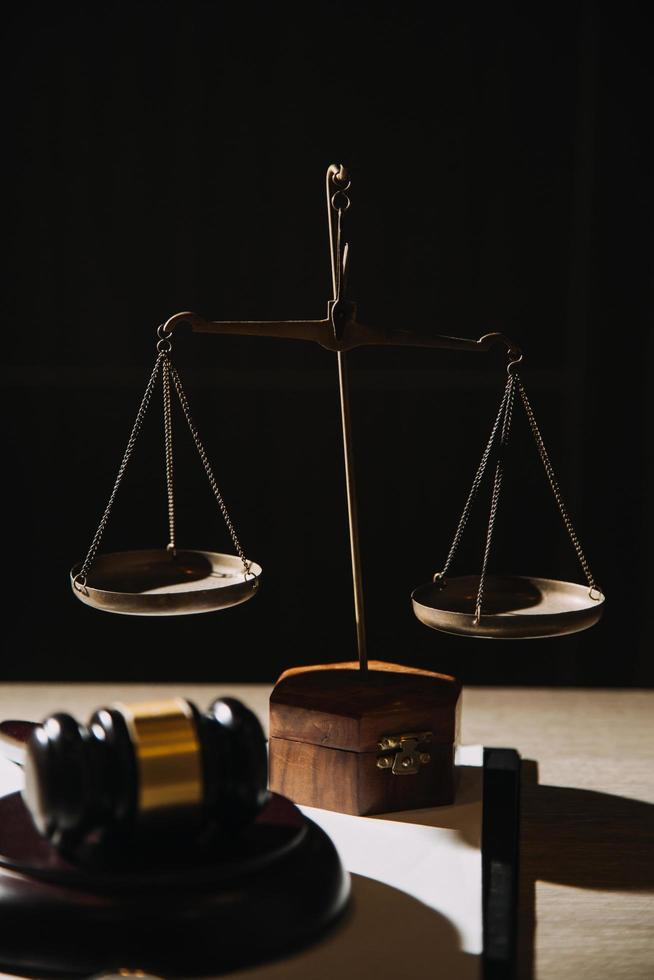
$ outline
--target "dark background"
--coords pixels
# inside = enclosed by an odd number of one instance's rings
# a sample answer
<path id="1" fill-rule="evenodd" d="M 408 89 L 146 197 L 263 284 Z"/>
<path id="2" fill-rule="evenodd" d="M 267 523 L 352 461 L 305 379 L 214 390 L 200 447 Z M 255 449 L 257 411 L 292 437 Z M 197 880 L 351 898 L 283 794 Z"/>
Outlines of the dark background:
<path id="1" fill-rule="evenodd" d="M 352 172 L 352 284 L 362 322 L 474 337 L 500 329 L 526 349 L 523 377 L 591 564 L 608 597 L 603 623 L 586 634 L 534 643 L 482 643 L 427 631 L 412 616 L 408 594 L 441 566 L 505 383 L 503 355 L 362 349 L 350 356 L 370 653 L 376 657 L 456 672 L 468 683 L 647 685 L 654 680 L 650 638 L 653 601 L 650 406 L 652 382 L 652 167 L 651 38 L 642 4 L 309 3 L 293 8 L 283 4 L 107 3 L 16 4 L 3 11 L 3 238 L 8 247 L 2 296 L 3 593 L 3 679 L 272 679 L 287 665 L 351 658 L 355 649 L 334 355 L 306 343 L 180 335 L 173 351 L 215 470 L 247 552 L 265 567 L 257 600 L 227 612 L 168 620 L 113 617 L 84 607 L 71 595 L 67 569 L 85 553 L 107 499 L 153 359 L 156 325 L 175 312 L 189 308 L 214 319 L 322 316 L 331 291 L 322 180 L 328 163 L 344 161 Z M 523 419 L 517 418 L 492 559 L 493 568 L 582 580 Z M 167 541 L 160 401 L 156 399 L 106 534 L 105 549 L 152 546 Z M 177 425 L 179 538 L 187 546 L 232 550 L 186 433 Z M 478 570 L 488 501 L 482 497 L 456 568 Z"/>

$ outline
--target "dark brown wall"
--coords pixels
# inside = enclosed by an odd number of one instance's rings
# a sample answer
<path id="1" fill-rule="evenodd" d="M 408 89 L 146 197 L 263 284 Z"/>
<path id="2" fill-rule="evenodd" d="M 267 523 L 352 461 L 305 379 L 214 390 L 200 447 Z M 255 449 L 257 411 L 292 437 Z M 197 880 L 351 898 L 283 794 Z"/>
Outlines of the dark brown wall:
<path id="1" fill-rule="evenodd" d="M 334 359 L 307 344 L 182 336 L 174 348 L 199 424 L 246 549 L 266 570 L 257 601 L 227 613 L 169 621 L 112 618 L 82 607 L 69 593 L 67 568 L 84 553 L 104 505 L 153 359 L 155 326 L 181 308 L 218 318 L 321 316 L 330 292 L 322 178 L 328 162 L 343 160 L 352 170 L 352 282 L 363 322 L 433 325 L 433 331 L 473 337 L 495 328 L 515 337 L 527 351 L 523 374 L 593 567 L 609 598 L 604 624 L 585 635 L 540 643 L 482 644 L 428 632 L 410 615 L 409 592 L 441 565 L 504 383 L 502 357 L 365 349 L 350 358 L 371 653 L 376 657 L 457 671 L 468 683 L 651 684 L 651 449 L 647 418 L 651 389 L 652 224 L 651 63 L 644 14 L 626 5 L 303 4 L 133 3 L 16 5 L 6 18 L 2 59 L 5 279 L 2 295 L 3 409 L 4 678 L 272 679 L 286 665 L 350 657 L 354 643 Z M 517 425 L 498 526 L 494 568 L 566 577 L 579 575 L 524 426 Z M 105 538 L 109 549 L 166 541 L 161 421 L 157 403 Z M 180 445 L 179 534 L 188 545 L 228 547 L 197 460 Z M 475 570 L 480 561 L 485 503 L 468 533 L 459 568 Z"/>

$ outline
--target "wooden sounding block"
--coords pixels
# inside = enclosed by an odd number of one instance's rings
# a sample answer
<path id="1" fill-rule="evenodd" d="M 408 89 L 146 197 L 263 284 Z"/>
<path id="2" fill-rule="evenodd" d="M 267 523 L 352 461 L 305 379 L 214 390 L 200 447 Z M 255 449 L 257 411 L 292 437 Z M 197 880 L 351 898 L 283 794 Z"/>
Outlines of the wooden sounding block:
<path id="1" fill-rule="evenodd" d="M 18 792 L 0 799 L 0 969 L 32 976 L 84 977 L 128 967 L 167 977 L 213 976 L 291 953 L 319 937 L 345 909 L 350 881 L 328 836 L 286 799 L 272 795 L 253 823 L 237 832 L 223 833 L 212 840 L 170 836 L 170 845 L 164 852 L 150 854 L 137 842 L 104 851 L 93 838 L 83 839 L 75 850 L 65 856 L 37 832 Z"/>
<path id="2" fill-rule="evenodd" d="M 371 660 L 368 671 L 362 674 L 355 661 L 289 669 L 281 675 L 270 697 L 270 750 L 269 768 L 271 789 L 301 804 L 358 815 L 451 804 L 454 798 L 454 755 L 459 729 L 460 682 L 449 675 Z"/>

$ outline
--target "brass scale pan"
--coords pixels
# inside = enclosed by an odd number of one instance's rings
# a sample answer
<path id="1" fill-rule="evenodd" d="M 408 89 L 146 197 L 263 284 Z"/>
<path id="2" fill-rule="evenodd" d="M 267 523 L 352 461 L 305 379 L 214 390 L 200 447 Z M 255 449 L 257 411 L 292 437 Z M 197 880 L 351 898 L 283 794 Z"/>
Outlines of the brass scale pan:
<path id="1" fill-rule="evenodd" d="M 475 604 L 479 582 L 479 575 L 450 578 L 445 585 L 431 582 L 415 589 L 412 594 L 413 612 L 422 623 L 432 628 L 453 634 L 492 639 L 529 639 L 570 634 L 592 627 L 601 617 L 604 605 L 604 596 L 598 589 L 593 597 L 587 585 L 536 577 L 501 575 L 488 576 L 486 580 L 484 606 L 479 622 L 475 618 Z"/>
<path id="2" fill-rule="evenodd" d="M 215 611 L 245 602 L 256 594 L 262 570 L 255 562 L 249 563 L 249 573 L 245 576 L 242 560 L 237 556 L 197 550 L 178 550 L 174 556 L 166 548 L 98 554 L 83 589 L 74 583 L 82 568 L 81 562 L 70 571 L 71 585 L 77 598 L 89 605 L 102 610 L 119 614 L 149 616 L 181 615 Z"/>
<path id="3" fill-rule="evenodd" d="M 96 556 L 83 585 L 78 582 L 84 563 L 78 563 L 70 572 L 71 586 L 76 597 L 88 605 L 109 612 L 127 615 L 156 616 L 181 615 L 215 611 L 245 602 L 256 594 L 262 570 L 258 563 L 248 562 L 246 575 L 242 557 L 201 550 L 170 550 L 161 548 L 100 554 Z M 487 576 L 485 587 L 483 612 L 478 620 L 474 614 L 480 576 L 472 575 L 428 583 L 415 589 L 411 596 L 414 614 L 425 625 L 444 632 L 480 638 L 526 639 L 569 634 L 589 628 L 599 620 L 603 612 L 604 596 L 598 589 L 589 590 L 588 586 L 544 578 L 502 575 Z"/>
<path id="4" fill-rule="evenodd" d="M 242 603 L 253 597 L 258 587 L 262 568 L 254 562 L 249 565 L 253 577 L 244 578 L 242 562 L 235 556 L 205 551 L 179 551 L 174 558 L 164 549 L 99 554 L 83 591 L 75 587 L 74 580 L 81 566 L 71 569 L 71 584 L 78 599 L 93 607 L 118 614 L 150 616 L 182 615 L 214 611 Z M 587 629 L 598 622 L 603 612 L 604 596 L 590 598 L 588 587 L 580 584 L 536 577 L 503 575 L 488 576 L 484 611 L 478 624 L 474 615 L 479 575 L 452 577 L 444 587 L 430 582 L 415 589 L 411 596 L 414 614 L 425 626 L 453 634 L 492 639 L 528 639 L 564 635 Z"/>

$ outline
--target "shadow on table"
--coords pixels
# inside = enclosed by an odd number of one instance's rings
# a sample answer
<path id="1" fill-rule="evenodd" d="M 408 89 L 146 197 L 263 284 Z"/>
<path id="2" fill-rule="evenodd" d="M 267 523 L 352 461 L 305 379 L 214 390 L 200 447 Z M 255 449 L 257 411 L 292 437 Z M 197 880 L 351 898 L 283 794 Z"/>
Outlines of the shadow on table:
<path id="1" fill-rule="evenodd" d="M 456 799 L 453 805 L 419 809 L 398 811 L 375 815 L 374 819 L 430 826 L 456 831 L 461 840 L 472 847 L 479 847 L 481 826 L 479 809 L 483 794 L 483 770 L 482 766 L 456 765 Z"/>
<path id="2" fill-rule="evenodd" d="M 532 760 L 523 760 L 521 773 L 522 795 L 518 951 L 518 976 L 523 980 L 530 980 L 534 975 L 535 890 L 537 880 L 589 889 L 654 892 L 654 805 L 641 801 L 583 789 L 538 784 L 538 763 Z"/>
<path id="3" fill-rule="evenodd" d="M 430 904 L 431 891 L 425 884 L 431 873 L 438 877 L 440 867 L 421 868 L 417 874 L 427 898 L 421 900 L 403 890 L 397 870 L 403 866 L 416 867 L 420 864 L 415 845 L 410 844 L 418 827 L 449 832 L 437 836 L 440 846 L 479 850 L 483 771 L 480 766 L 457 766 L 457 791 L 455 805 L 383 813 L 362 819 L 344 814 L 319 811 L 321 825 L 332 837 L 346 865 L 359 873 L 352 873 L 353 899 L 350 914 L 322 943 L 292 959 L 286 959 L 277 968 L 269 964 L 256 980 L 336 980 L 341 975 L 379 980 L 479 980 L 481 956 L 462 949 L 462 937 L 456 924 L 445 911 Z M 434 838 L 428 833 L 419 833 L 419 846 L 427 849 Z M 342 839 L 343 825 L 351 824 L 347 842 Z M 371 866 L 366 855 L 378 855 Z M 443 898 L 436 885 L 435 897 Z M 406 833 L 403 824 L 412 825 Z M 470 916 L 474 924 L 475 911 Z"/>
<path id="4" fill-rule="evenodd" d="M 314 980 L 336 980 L 341 976 L 392 980 L 478 980 L 480 957 L 461 951 L 458 932 L 449 919 L 402 891 L 377 881 L 358 875 L 352 875 L 352 905 L 344 920 L 321 941 L 304 951 L 256 970 L 243 970 L 233 975 L 235 980 Z"/>

